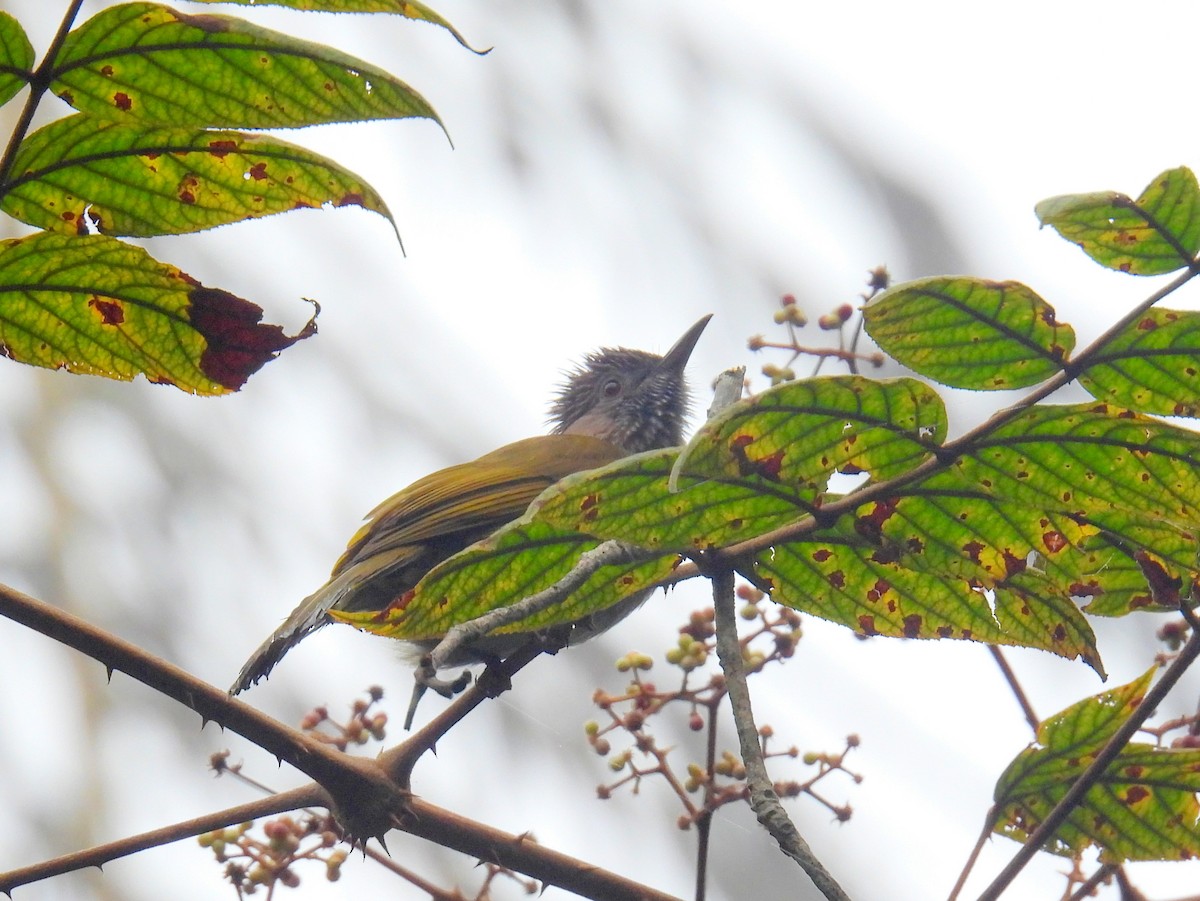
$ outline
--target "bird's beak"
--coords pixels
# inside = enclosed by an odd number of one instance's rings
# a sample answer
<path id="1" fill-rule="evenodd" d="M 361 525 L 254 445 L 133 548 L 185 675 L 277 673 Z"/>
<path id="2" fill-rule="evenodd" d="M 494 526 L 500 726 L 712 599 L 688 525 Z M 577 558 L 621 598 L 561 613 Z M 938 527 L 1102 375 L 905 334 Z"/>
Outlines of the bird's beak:
<path id="1" fill-rule="evenodd" d="M 659 370 L 682 372 L 687 363 L 694 348 L 713 314 L 707 314 L 699 320 L 684 333 L 663 357 L 658 367 Z"/>

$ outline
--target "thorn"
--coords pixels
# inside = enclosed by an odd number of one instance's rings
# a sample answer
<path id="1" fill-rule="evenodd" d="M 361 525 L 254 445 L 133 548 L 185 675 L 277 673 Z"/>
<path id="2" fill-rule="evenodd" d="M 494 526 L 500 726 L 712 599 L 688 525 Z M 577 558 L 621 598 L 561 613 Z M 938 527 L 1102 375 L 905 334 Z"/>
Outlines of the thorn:
<path id="1" fill-rule="evenodd" d="M 114 667 L 110 665 L 105 666 L 107 676 L 107 680 L 111 685 L 112 678 L 115 671 Z"/>

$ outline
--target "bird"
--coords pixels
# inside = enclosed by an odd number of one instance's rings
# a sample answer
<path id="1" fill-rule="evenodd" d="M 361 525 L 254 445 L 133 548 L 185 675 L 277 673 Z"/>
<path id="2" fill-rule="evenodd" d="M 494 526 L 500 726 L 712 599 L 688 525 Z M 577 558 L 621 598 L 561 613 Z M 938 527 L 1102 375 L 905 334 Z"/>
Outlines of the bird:
<path id="1" fill-rule="evenodd" d="M 664 355 L 620 347 L 599 349 L 587 355 L 579 366 L 567 376 L 550 409 L 551 434 L 518 440 L 467 463 L 457 464 L 425 476 L 383 501 L 369 514 L 336 563 L 329 580 L 301 603 L 246 661 L 229 693 L 238 694 L 267 676 L 286 653 L 315 630 L 330 622 L 329 611 L 380 611 L 411 589 L 437 564 L 521 516 L 539 494 L 560 479 L 641 452 L 680 445 L 690 402 L 683 371 L 712 314 L 697 320 Z M 445 664 L 452 667 L 508 655 L 531 637 L 518 632 L 482 637 Z M 649 592 L 643 592 L 570 626 L 565 643 L 575 644 L 609 628 L 642 603 Z M 426 650 L 437 642 L 414 642 Z"/>

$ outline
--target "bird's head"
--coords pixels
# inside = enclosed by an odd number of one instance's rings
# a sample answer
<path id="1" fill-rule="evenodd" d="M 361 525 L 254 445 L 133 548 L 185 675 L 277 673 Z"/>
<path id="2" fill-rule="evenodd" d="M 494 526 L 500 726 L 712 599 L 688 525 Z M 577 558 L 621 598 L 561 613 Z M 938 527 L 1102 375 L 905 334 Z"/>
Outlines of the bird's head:
<path id="1" fill-rule="evenodd" d="M 607 440 L 629 454 L 682 444 L 682 431 L 689 404 L 684 369 L 692 351 L 711 316 L 705 316 L 695 324 L 663 355 L 622 348 L 604 348 L 588 355 L 578 369 L 570 374 L 551 408 L 551 419 L 555 434 L 586 434 Z"/>

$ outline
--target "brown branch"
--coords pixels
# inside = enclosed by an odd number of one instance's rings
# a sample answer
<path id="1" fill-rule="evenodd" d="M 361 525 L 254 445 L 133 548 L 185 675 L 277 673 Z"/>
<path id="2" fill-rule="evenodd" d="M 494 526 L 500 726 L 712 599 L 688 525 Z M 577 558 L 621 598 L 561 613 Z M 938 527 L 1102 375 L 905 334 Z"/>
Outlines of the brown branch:
<path id="1" fill-rule="evenodd" d="M 1089 898 L 1095 897 L 1096 891 L 1111 875 L 1119 870 L 1118 866 L 1111 864 L 1103 864 L 1085 881 L 1080 884 L 1067 901 L 1085 901 Z"/>
<path id="2" fill-rule="evenodd" d="M 486 826 L 425 802 L 414 797 L 405 812 L 414 822 L 397 824 L 398 828 L 486 861 L 500 864 L 579 895 L 601 901 L 677 901 L 675 897 L 640 884 L 583 861 L 538 845 L 528 834 L 514 835 Z M 413 827 L 420 825 L 419 834 Z"/>
<path id="3" fill-rule="evenodd" d="M 679 901 L 675 897 L 640 884 L 586 862 L 539 845 L 526 835 L 512 835 L 415 798 L 410 798 L 394 813 L 396 828 L 484 861 L 496 863 L 587 898 L 618 901 Z M 329 796 L 314 783 L 290 791 L 57 858 L 0 874 L 0 893 L 10 894 L 15 888 L 58 875 L 102 864 L 146 849 L 265 816 L 311 806 L 329 807 Z"/>
<path id="4" fill-rule="evenodd" d="M 331 747 L 277 721 L 168 662 L 65 611 L 0 584 L 0 615 L 22 624 L 101 662 L 109 672 L 120 671 L 196 712 L 205 721 L 212 721 L 242 736 L 311 777 L 329 792 L 337 809 L 346 817 L 352 834 L 376 835 L 386 827 L 391 803 L 399 800 L 399 789 L 374 760 L 344 755 Z"/>
<path id="5" fill-rule="evenodd" d="M 429 736 L 418 732 L 416 747 L 406 753 L 404 744 L 377 760 L 347 755 L 278 722 L 182 670 L 70 614 L 0 584 L 0 614 L 100 661 L 111 671 L 121 671 L 213 721 L 241 735 L 314 778 L 318 783 L 258 801 L 0 875 L 0 892 L 9 892 L 19 885 L 104 862 L 158 844 L 200 834 L 253 818 L 309 806 L 330 807 L 352 837 L 379 836 L 392 827 L 588 897 L 600 899 L 666 899 L 671 897 L 602 869 L 538 845 L 526 837 L 510 835 L 414 798 L 402 784 L 392 779 L 385 764 L 411 769 L 411 760 L 427 749 Z M 491 680 L 482 680 L 474 695 L 446 721 L 451 724 L 484 698 L 502 691 L 509 671 L 501 668 Z M 517 669 L 529 661 L 515 658 L 509 666 Z"/>
<path id="6" fill-rule="evenodd" d="M 83 0 L 71 0 L 41 63 L 31 75 L 29 81 L 30 93 L 10 136 L 0 161 L 0 198 L 6 193 L 4 183 L 8 181 L 17 152 L 29 129 L 41 100 L 50 85 L 57 57 L 81 8 Z"/>
<path id="7" fill-rule="evenodd" d="M 775 839 L 785 854 L 797 862 L 825 897 L 831 901 L 849 901 L 849 897 L 812 851 L 782 807 L 765 767 L 759 733 L 754 721 L 742 658 L 742 647 L 737 636 L 734 584 L 734 574 L 730 568 L 711 573 L 716 619 L 716 642 L 737 729 L 751 807 L 760 823 Z"/>
<path id="8" fill-rule="evenodd" d="M 1028 723 L 1036 735 L 1040 722 L 1029 700 L 1001 649 L 995 645 L 989 645 L 988 649 L 1001 671 L 1018 704 L 1021 708 Z"/>
<path id="9" fill-rule="evenodd" d="M 512 676 L 542 653 L 536 641 L 530 641 L 527 645 L 502 661 L 488 666 L 481 675 L 446 708 L 401 744 L 381 754 L 379 758 L 380 766 L 402 787 L 409 788 L 412 771 L 418 759 L 428 751 L 434 748 L 440 739 L 472 710 L 489 697 L 494 697 L 507 687 Z"/>
<path id="10" fill-rule="evenodd" d="M 46 861 L 0 873 L 0 893 L 10 895 L 15 888 L 35 882 L 91 867 L 100 867 L 105 863 L 149 849 L 251 820 L 312 806 L 329 807 L 329 797 L 317 784 L 312 784 L 231 808 L 207 814 L 87 849 L 66 854 Z"/>

